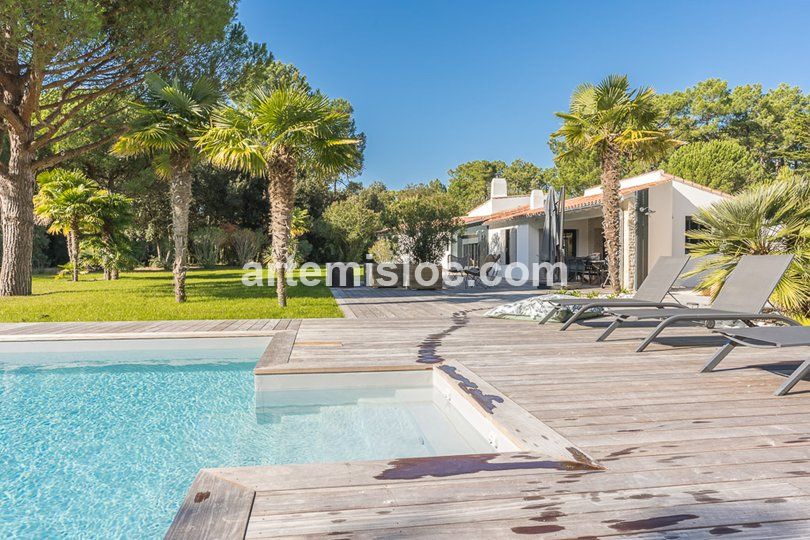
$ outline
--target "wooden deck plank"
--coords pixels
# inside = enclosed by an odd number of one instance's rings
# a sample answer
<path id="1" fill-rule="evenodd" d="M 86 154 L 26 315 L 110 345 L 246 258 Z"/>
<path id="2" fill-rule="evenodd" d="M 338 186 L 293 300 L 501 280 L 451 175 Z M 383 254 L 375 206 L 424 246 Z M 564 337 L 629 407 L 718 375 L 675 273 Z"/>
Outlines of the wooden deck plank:
<path id="1" fill-rule="evenodd" d="M 209 471 L 203 470 L 197 476 L 173 521 L 165 537 L 170 540 L 196 538 L 205 538 L 226 540 L 231 539 L 235 540 L 244 538 L 247 523 L 254 499 L 254 492 L 232 483 Z"/>

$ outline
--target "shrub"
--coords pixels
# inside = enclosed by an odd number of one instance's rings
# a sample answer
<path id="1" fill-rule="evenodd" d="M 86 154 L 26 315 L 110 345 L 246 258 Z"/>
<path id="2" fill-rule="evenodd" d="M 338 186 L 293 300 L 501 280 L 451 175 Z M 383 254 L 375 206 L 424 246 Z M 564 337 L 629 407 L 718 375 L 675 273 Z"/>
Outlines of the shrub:
<path id="1" fill-rule="evenodd" d="M 380 238 L 373 243 L 369 250 L 374 262 L 377 263 L 391 263 L 396 261 L 396 247 L 393 241 L 388 238 Z"/>
<path id="2" fill-rule="evenodd" d="M 192 252 L 196 262 L 200 265 L 207 268 L 216 265 L 219 261 L 223 246 L 227 240 L 227 235 L 221 228 L 213 226 L 199 228 L 191 234 L 191 240 Z"/>
<path id="3" fill-rule="evenodd" d="M 230 242 L 236 261 L 239 266 L 243 266 L 248 263 L 255 262 L 258 258 L 262 248 L 266 242 L 266 235 L 259 231 L 248 229 L 236 229 L 230 235 Z"/>

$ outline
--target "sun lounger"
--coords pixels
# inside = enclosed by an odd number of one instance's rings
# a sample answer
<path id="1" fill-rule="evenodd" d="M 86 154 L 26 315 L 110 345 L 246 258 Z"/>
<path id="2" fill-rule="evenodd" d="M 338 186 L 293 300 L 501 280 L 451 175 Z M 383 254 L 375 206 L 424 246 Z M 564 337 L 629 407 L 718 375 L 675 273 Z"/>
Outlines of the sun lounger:
<path id="1" fill-rule="evenodd" d="M 681 303 L 671 302 L 663 302 L 663 300 L 689 260 L 689 255 L 669 256 L 660 257 L 632 298 L 594 299 L 568 299 L 548 300 L 555 307 L 539 323 L 544 324 L 563 308 L 574 306 L 580 306 L 571 316 L 559 330 L 564 331 L 575 322 L 584 316 L 587 311 L 594 308 L 617 307 L 682 307 Z"/>
<path id="2" fill-rule="evenodd" d="M 623 323 L 629 320 L 662 320 L 635 352 L 641 352 L 663 331 L 674 324 L 686 322 L 742 321 L 748 324 L 757 320 L 777 320 L 792 324 L 796 324 L 793 320 L 775 313 L 761 313 L 773 291 L 792 261 L 792 255 L 746 255 L 741 258 L 737 265 L 728 276 L 724 285 L 709 308 L 681 308 L 609 310 L 617 318 L 596 341 L 603 341 Z"/>
<path id="3" fill-rule="evenodd" d="M 711 372 L 736 346 L 744 346 L 758 348 L 779 348 L 803 346 L 810 347 L 810 326 L 796 326 L 766 327 L 714 330 L 728 339 L 728 343 L 718 350 L 709 362 L 702 368 L 701 372 Z M 773 394 L 781 396 L 791 391 L 792 387 L 810 373 L 810 358 L 802 363 Z"/>

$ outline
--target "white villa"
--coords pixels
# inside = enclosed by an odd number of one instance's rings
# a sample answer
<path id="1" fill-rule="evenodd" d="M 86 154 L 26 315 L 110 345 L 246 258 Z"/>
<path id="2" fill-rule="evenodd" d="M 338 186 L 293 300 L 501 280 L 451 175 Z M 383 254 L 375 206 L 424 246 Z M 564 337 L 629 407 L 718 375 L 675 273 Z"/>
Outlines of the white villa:
<path id="1" fill-rule="evenodd" d="M 621 203 L 622 287 L 635 290 L 659 256 L 685 253 L 686 231 L 692 227 L 692 216 L 697 209 L 708 206 L 728 195 L 659 170 L 621 180 Z M 507 179 L 496 178 L 491 181 L 490 199 L 471 210 L 462 218 L 467 226 L 450 247 L 450 255 L 481 261 L 488 254 L 501 254 L 500 264 L 520 262 L 529 266 L 539 261 L 541 231 L 544 225 L 544 205 L 546 193 L 537 189 L 527 195 L 508 196 Z M 582 196 L 565 200 L 564 241 L 566 257 L 599 257 L 603 250 L 601 187 L 593 187 L 585 190 Z"/>

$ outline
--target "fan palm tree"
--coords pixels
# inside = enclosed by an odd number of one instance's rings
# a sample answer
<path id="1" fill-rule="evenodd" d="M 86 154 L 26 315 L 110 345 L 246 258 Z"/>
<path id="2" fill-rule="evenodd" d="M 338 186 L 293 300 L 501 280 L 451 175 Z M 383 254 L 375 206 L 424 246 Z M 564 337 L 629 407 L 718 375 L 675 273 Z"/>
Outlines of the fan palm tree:
<path id="1" fill-rule="evenodd" d="M 280 306 L 286 306 L 285 264 L 287 260 L 293 213 L 295 180 L 300 168 L 304 167 L 324 178 L 337 176 L 358 170 L 360 165 L 359 139 L 351 137 L 353 126 L 351 115 L 343 107 L 319 93 L 312 94 L 294 87 L 280 87 L 267 92 L 261 89 L 252 91 L 239 104 L 224 106 L 213 112 L 211 126 L 197 141 L 198 148 L 214 165 L 266 178 L 271 208 L 272 247 L 276 278 L 277 298 Z"/>
<path id="2" fill-rule="evenodd" d="M 649 158 L 681 142 L 670 137 L 668 130 L 662 128 L 660 119 L 653 102 L 654 93 L 652 89 L 643 87 L 631 90 L 626 76 L 610 75 L 596 85 L 588 83 L 580 85 L 572 95 L 569 112 L 555 114 L 564 121 L 562 125 L 551 137 L 563 137 L 567 150 L 557 158 L 570 159 L 584 151 L 595 151 L 601 168 L 601 178 L 604 230 L 609 276 L 613 292 L 618 294 L 622 288 L 619 275 L 620 255 L 619 235 L 620 217 L 620 182 L 622 161 L 626 159 Z"/>
<path id="3" fill-rule="evenodd" d="M 186 298 L 185 283 L 188 261 L 188 238 L 189 210 L 191 202 L 192 177 L 191 170 L 194 163 L 199 157 L 193 141 L 208 124 L 210 111 L 217 105 L 221 97 L 220 92 L 212 82 L 204 78 L 199 79 L 190 87 L 185 87 L 176 79 L 170 84 L 155 74 L 148 74 L 145 79 L 147 92 L 143 102 L 135 104 L 137 115 L 129 132 L 120 138 L 113 146 L 113 153 L 122 157 L 146 155 L 153 157 L 156 174 L 170 181 L 174 251 L 173 271 L 175 300 L 182 303 Z"/>
<path id="4" fill-rule="evenodd" d="M 82 233 L 96 230 L 101 223 L 97 213 L 96 198 L 102 191 L 97 183 L 78 170 L 68 170 L 56 168 L 38 175 L 39 192 L 34 197 L 34 211 L 41 221 L 49 225 L 48 232 L 66 236 L 69 256 L 72 268 L 72 281 L 79 281 L 79 247 Z"/>
<path id="5" fill-rule="evenodd" d="M 98 219 L 98 235 L 91 240 L 98 254 L 104 273 L 105 279 L 112 280 L 118 279 L 119 271 L 121 267 L 130 256 L 130 246 L 128 241 L 122 234 L 123 230 L 132 222 L 132 199 L 120 194 L 102 190 L 94 198 L 93 203 L 96 209 L 94 214 Z"/>
<path id="6" fill-rule="evenodd" d="M 774 305 L 793 316 L 806 320 L 810 317 L 810 179 L 795 177 L 753 186 L 731 199 L 723 200 L 699 211 L 693 218 L 701 227 L 689 232 L 690 242 L 688 246 L 692 254 L 701 256 L 712 255 L 700 259 L 700 263 L 688 274 L 704 276 L 698 287 L 716 294 L 743 254 L 793 254 L 794 260 L 777 286 L 771 299 Z"/>

